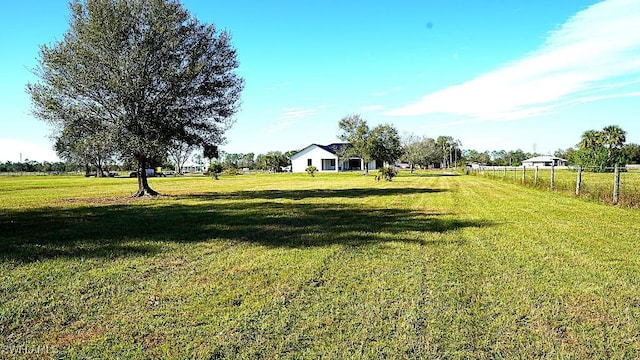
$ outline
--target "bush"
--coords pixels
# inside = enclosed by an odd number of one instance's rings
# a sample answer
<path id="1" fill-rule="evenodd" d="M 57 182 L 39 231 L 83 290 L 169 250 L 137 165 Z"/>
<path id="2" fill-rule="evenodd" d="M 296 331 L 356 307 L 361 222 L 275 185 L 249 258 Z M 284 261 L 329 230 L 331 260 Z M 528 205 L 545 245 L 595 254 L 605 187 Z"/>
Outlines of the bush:
<path id="1" fill-rule="evenodd" d="M 391 166 L 385 166 L 387 167 L 382 167 L 379 171 L 379 176 L 382 178 L 387 181 L 392 181 L 393 177 L 397 176 L 398 172 L 398 170 Z"/>
<path id="2" fill-rule="evenodd" d="M 307 173 L 313 177 L 315 173 L 316 171 L 317 173 L 317 168 L 314 166 L 308 166 L 305 170 Z"/>
<path id="3" fill-rule="evenodd" d="M 210 174 L 217 180 L 219 175 L 222 173 L 223 169 L 223 167 L 221 163 L 216 162 L 211 164 L 208 169 L 208 173 Z"/>
<path id="4" fill-rule="evenodd" d="M 242 172 L 235 168 L 231 167 L 224 169 L 224 174 L 227 175 L 238 175 L 242 174 Z"/>

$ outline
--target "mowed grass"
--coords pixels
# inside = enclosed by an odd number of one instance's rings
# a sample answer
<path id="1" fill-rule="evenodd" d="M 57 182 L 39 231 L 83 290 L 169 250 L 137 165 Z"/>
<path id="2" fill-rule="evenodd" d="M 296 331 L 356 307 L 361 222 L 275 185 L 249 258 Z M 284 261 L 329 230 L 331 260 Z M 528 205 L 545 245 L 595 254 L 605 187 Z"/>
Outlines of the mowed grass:
<path id="1" fill-rule="evenodd" d="M 404 174 L 388 183 L 355 174 L 308 175 L 287 174 L 222 177 L 218 182 L 207 178 L 150 179 L 151 185 L 163 194 L 159 199 L 127 199 L 136 189 L 135 179 L 37 178 L 0 178 L 0 357 L 35 355 L 40 358 L 411 358 L 640 358 L 640 213 L 480 177 L 425 173 L 412 176 Z"/>

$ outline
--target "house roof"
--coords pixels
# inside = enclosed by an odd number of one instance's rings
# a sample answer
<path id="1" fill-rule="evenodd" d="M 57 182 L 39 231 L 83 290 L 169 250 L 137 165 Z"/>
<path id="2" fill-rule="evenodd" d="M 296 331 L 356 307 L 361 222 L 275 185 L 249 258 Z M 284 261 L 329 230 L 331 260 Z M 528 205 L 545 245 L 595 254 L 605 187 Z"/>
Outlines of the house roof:
<path id="1" fill-rule="evenodd" d="M 556 160 L 564 161 L 566 162 L 568 160 L 557 157 L 548 155 L 544 155 L 542 156 L 538 156 L 528 159 L 527 159 L 522 162 L 550 162 Z"/>
<path id="2" fill-rule="evenodd" d="M 292 155 L 291 159 L 297 158 L 299 154 L 303 153 L 306 150 L 311 147 L 315 146 L 320 148 L 330 153 L 335 155 L 339 155 L 339 152 L 344 148 L 351 146 L 349 143 L 334 143 L 327 145 L 322 145 L 313 143 L 301 150 L 297 153 Z"/>
<path id="3" fill-rule="evenodd" d="M 347 143 L 334 143 L 327 145 L 325 145 L 313 144 L 316 145 L 331 153 L 338 155 L 341 150 L 343 149 L 351 146 L 351 144 Z"/>

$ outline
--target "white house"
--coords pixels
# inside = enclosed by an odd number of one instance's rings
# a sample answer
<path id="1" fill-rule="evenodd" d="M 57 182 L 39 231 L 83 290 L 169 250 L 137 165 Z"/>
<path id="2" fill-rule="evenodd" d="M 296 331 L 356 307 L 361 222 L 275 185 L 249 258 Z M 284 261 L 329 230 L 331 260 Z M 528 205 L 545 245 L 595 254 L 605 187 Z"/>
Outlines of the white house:
<path id="1" fill-rule="evenodd" d="M 204 165 L 202 164 L 197 164 L 190 160 L 183 165 L 181 169 L 182 173 L 202 173 L 204 170 Z"/>
<path id="2" fill-rule="evenodd" d="M 339 158 L 340 151 L 346 146 L 351 146 L 346 143 L 335 143 L 327 145 L 311 144 L 299 152 L 291 156 L 291 172 L 304 172 L 308 166 L 315 166 L 320 171 L 338 171 L 361 170 L 364 168 L 363 160 L 358 157 L 353 157 L 346 159 Z M 376 162 L 372 161 L 367 164 L 369 170 L 376 170 Z"/>
<path id="3" fill-rule="evenodd" d="M 523 167 L 541 167 L 562 166 L 566 166 L 567 160 L 558 157 L 546 155 L 547 156 L 539 156 L 528 159 L 523 161 L 522 164 Z"/>

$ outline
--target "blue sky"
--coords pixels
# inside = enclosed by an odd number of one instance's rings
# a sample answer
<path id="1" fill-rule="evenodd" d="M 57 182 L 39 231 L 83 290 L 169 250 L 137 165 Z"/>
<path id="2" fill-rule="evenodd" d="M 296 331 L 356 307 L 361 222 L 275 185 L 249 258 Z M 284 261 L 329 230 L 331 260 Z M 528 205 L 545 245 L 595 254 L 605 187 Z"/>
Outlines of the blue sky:
<path id="1" fill-rule="evenodd" d="M 202 21 L 231 31 L 241 64 L 239 72 L 246 80 L 242 108 L 222 150 L 242 153 L 300 149 L 311 143 L 325 144 L 337 141 L 339 119 L 350 114 L 361 114 L 371 125 L 390 123 L 403 133 L 431 136 L 448 135 L 461 140 L 463 148 L 479 150 L 521 150 L 545 153 L 575 145 L 584 131 L 615 124 L 627 131 L 627 142 L 640 143 L 640 0 L 495 1 L 430 0 L 394 2 L 358 1 L 233 1 L 184 0 L 183 5 Z M 27 0 L 3 3 L 0 34 L 2 81 L 0 85 L 0 161 L 26 159 L 55 160 L 48 124 L 30 116 L 30 101 L 24 90 L 25 83 L 35 80 L 29 70 L 35 66 L 39 45 L 60 39 L 67 28 L 68 11 L 66 1 Z"/>

